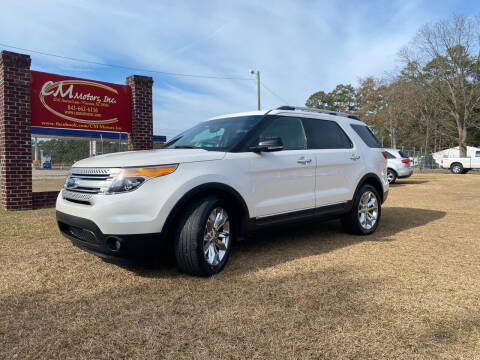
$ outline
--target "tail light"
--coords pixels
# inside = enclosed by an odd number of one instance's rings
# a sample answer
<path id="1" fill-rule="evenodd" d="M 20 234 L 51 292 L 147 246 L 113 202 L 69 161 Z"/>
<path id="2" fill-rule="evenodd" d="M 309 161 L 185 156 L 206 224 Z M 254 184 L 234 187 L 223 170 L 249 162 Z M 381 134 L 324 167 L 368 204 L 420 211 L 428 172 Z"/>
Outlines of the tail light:
<path id="1" fill-rule="evenodd" d="M 382 151 L 382 154 L 385 159 L 387 159 L 387 152 L 386 151 Z"/>
<path id="2" fill-rule="evenodd" d="M 405 164 L 409 164 L 410 162 L 410 160 L 408 159 L 402 159 L 401 162 Z"/>

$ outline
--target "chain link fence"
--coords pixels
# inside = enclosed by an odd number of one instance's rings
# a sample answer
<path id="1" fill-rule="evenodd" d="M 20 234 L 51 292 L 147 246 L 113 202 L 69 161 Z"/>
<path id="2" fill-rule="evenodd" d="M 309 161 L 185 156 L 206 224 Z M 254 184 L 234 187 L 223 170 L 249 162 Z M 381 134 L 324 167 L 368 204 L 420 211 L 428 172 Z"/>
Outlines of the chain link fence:
<path id="1" fill-rule="evenodd" d="M 402 152 L 410 159 L 410 164 L 414 172 L 440 171 L 445 169 L 440 168 L 440 157 L 437 156 L 430 152 L 427 152 L 422 149 L 418 150 L 419 149 L 409 149 L 401 148 Z"/>

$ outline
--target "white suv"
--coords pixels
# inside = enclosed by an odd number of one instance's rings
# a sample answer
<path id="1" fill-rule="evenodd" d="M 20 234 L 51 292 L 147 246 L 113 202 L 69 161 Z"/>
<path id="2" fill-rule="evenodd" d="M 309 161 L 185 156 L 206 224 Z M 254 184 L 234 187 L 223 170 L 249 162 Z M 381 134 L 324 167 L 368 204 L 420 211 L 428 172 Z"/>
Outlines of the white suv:
<path id="1" fill-rule="evenodd" d="M 364 235 L 373 233 L 379 224 L 382 204 L 388 195 L 386 157 L 371 131 L 354 115 L 322 110 L 284 106 L 278 109 L 221 116 L 201 123 L 170 140 L 163 149 L 110 154 L 82 160 L 75 163 L 57 200 L 57 221 L 61 232 L 77 246 L 106 259 L 133 257 L 145 254 L 160 253 L 162 244 L 172 244 L 179 269 L 192 275 L 207 276 L 219 272 L 226 263 L 234 241 L 243 240 L 249 231 L 276 224 L 307 219 L 329 219 L 339 216 L 347 232 Z"/>

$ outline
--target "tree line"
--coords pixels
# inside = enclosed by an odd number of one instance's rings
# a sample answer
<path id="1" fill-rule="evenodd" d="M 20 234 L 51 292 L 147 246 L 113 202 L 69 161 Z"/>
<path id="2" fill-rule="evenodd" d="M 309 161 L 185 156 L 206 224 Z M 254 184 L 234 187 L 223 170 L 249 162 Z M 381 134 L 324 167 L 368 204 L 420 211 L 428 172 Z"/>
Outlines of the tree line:
<path id="1" fill-rule="evenodd" d="M 398 57 L 402 68 L 378 79 L 371 76 L 359 80 L 357 87 L 347 84 L 339 84 L 331 92 L 319 91 L 311 95 L 306 102 L 307 107 L 355 113 L 373 129 L 383 146 L 397 148 L 403 147 L 421 149 L 426 152 L 434 152 L 453 146 L 459 146 L 461 156 L 466 156 L 466 146 L 480 146 L 480 17 L 471 17 L 455 15 L 450 18 L 434 23 L 429 23 L 420 28 L 408 46 L 399 50 Z"/>

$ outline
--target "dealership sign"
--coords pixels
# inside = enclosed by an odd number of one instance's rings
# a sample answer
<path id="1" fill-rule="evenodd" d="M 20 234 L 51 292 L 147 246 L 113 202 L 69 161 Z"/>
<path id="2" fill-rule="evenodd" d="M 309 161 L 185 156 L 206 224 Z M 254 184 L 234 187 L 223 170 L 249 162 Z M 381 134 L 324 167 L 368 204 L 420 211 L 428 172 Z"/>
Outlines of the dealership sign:
<path id="1" fill-rule="evenodd" d="M 129 86 L 70 77 L 34 71 L 31 71 L 31 110 L 32 126 L 42 127 L 121 132 L 131 132 L 131 95 Z"/>

